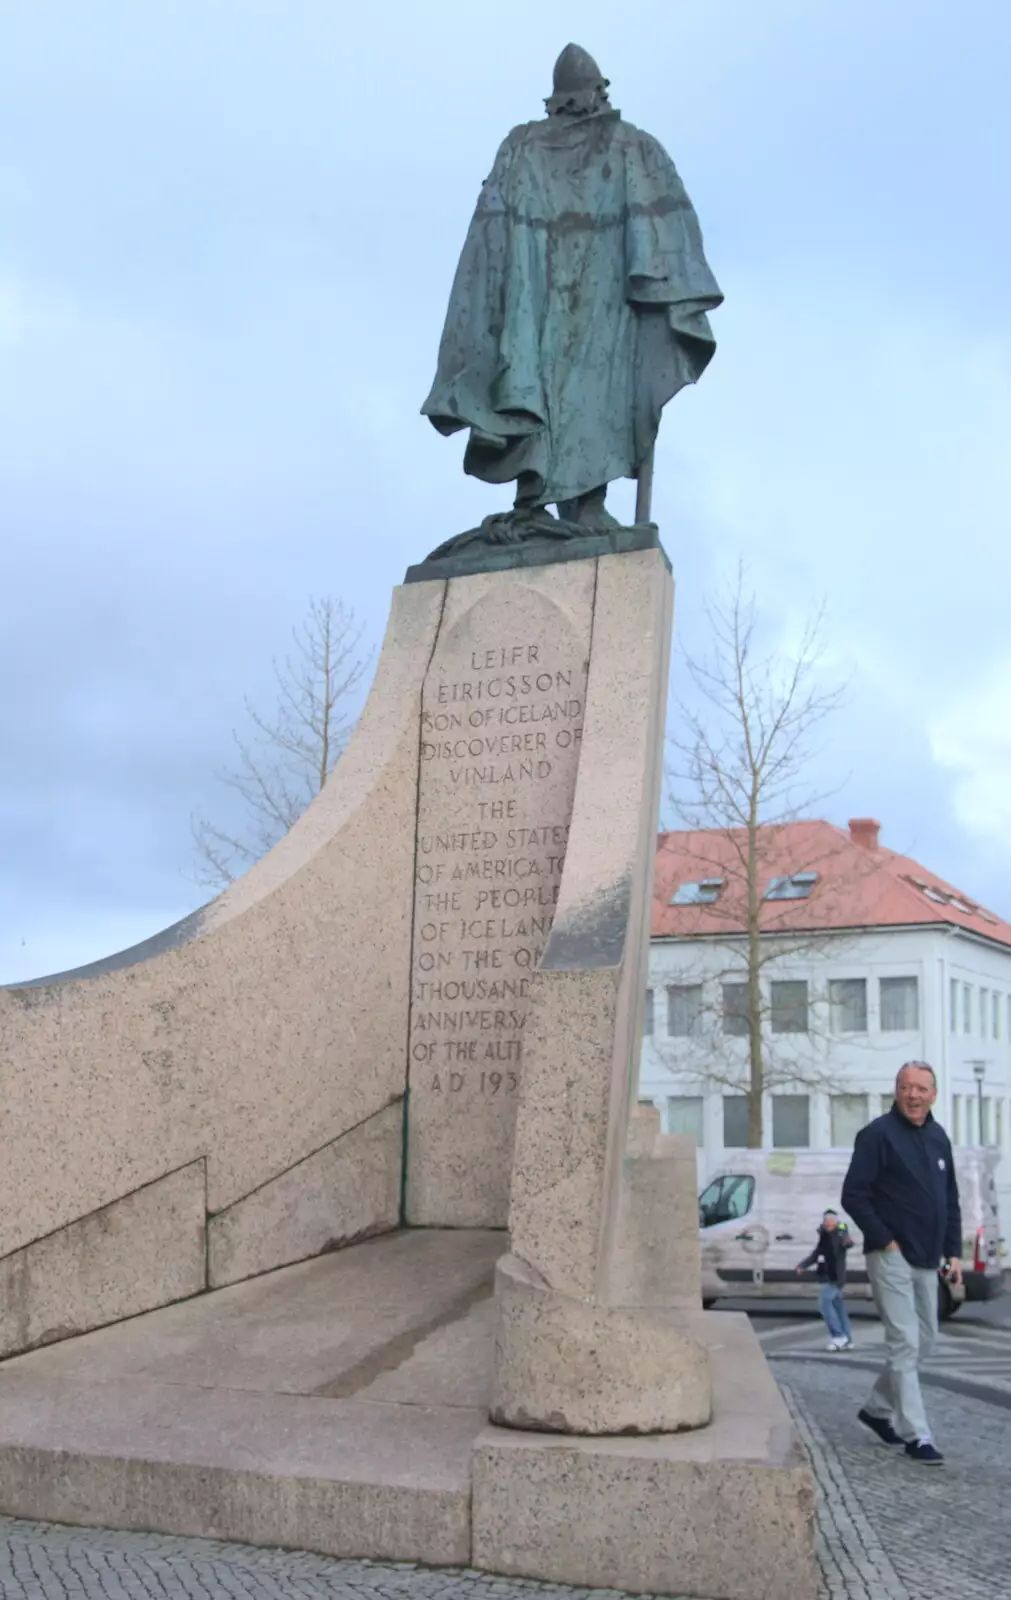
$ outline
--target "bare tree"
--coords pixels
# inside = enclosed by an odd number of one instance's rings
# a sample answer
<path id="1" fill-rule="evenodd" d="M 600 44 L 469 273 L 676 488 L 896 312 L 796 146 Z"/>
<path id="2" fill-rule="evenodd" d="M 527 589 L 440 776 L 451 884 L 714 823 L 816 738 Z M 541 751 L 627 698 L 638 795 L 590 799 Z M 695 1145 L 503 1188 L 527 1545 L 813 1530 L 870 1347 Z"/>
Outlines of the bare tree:
<path id="1" fill-rule="evenodd" d="M 725 930 L 708 936 L 727 956 L 719 982 L 738 982 L 744 991 L 738 1021 L 747 1038 L 747 1073 L 742 1083 L 740 1055 L 719 1049 L 722 1019 L 712 1005 L 712 1019 L 691 1074 L 746 1093 L 748 1104 L 748 1145 L 761 1147 L 763 1094 L 788 1082 L 826 1082 L 826 1067 L 787 1048 L 777 1060 L 771 1049 L 767 970 L 772 964 L 823 953 L 838 940 L 817 930 L 797 932 L 797 900 L 828 861 L 813 859 L 796 864 L 801 883 L 784 882 L 782 901 L 767 898 L 773 864 L 782 875 L 782 829 L 815 814 L 828 795 L 811 791 L 804 782 L 818 750 L 818 734 L 845 697 L 845 685 L 823 683 L 822 611 L 811 617 L 789 655 L 759 650 L 757 604 L 746 592 L 741 568 L 724 597 L 705 608 L 711 641 L 706 656 L 687 659 L 687 669 L 698 698 L 697 706 L 680 705 L 671 803 L 682 825 L 698 832 L 692 842 L 707 926 Z M 811 1035 L 806 1000 L 803 1032 Z"/>
<path id="2" fill-rule="evenodd" d="M 226 886 L 268 851 L 291 827 L 328 780 L 348 740 L 354 721 L 353 698 L 372 660 L 357 653 L 363 631 L 352 610 L 336 599 L 311 600 L 302 622 L 292 630 L 294 653 L 272 663 L 279 697 L 271 719 L 245 700 L 249 731 L 244 736 L 232 730 L 238 758 L 235 767 L 219 771 L 216 778 L 240 796 L 245 812 L 245 823 L 233 833 L 197 815 L 190 820 L 196 851 L 195 880 L 218 888 Z"/>

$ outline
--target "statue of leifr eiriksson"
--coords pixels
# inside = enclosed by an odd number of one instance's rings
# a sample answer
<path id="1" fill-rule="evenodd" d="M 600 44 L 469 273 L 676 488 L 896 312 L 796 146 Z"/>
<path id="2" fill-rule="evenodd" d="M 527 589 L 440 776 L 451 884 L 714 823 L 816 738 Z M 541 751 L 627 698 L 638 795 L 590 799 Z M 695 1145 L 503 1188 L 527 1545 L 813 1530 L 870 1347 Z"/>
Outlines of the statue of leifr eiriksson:
<path id="1" fill-rule="evenodd" d="M 606 484 L 619 477 L 635 478 L 651 457 L 662 408 L 682 387 L 697 380 L 716 349 L 707 315 L 723 298 L 705 259 L 698 220 L 671 159 L 655 139 L 624 120 L 608 101 L 608 82 L 587 52 L 570 43 L 557 60 L 547 117 L 515 128 L 503 142 L 480 195 L 456 273 L 439 352 L 436 380 L 422 410 L 442 434 L 470 429 L 463 468 L 488 483 L 517 482 L 515 510 L 487 518 L 474 536 L 496 542 L 549 533 L 584 534 L 619 525 L 605 508 Z M 562 525 L 544 511 L 556 505 Z"/>

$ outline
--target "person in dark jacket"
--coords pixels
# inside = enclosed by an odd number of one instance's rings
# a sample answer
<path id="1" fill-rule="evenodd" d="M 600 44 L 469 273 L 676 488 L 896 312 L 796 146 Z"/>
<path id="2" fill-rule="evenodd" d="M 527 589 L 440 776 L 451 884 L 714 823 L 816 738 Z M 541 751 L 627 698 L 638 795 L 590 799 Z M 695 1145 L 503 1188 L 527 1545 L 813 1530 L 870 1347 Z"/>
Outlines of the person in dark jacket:
<path id="1" fill-rule="evenodd" d="M 836 1211 L 829 1209 L 824 1213 L 815 1247 L 797 1266 L 798 1275 L 816 1264 L 819 1287 L 819 1300 L 820 1310 L 829 1332 L 828 1350 L 835 1352 L 851 1349 L 853 1345 L 852 1329 L 845 1304 L 843 1292 L 846 1272 L 846 1253 L 853 1244 L 845 1223 L 840 1223 Z"/>
<path id="2" fill-rule="evenodd" d="M 961 1283 L 961 1213 L 951 1142 L 930 1111 L 938 1093 L 933 1069 L 925 1062 L 908 1062 L 897 1073 L 894 1107 L 859 1132 L 842 1192 L 842 1205 L 861 1232 L 869 1279 L 885 1333 L 886 1367 L 858 1418 L 886 1444 L 904 1443 L 908 1456 L 924 1464 L 939 1464 L 943 1458 L 932 1442 L 919 1382 L 918 1363 L 930 1353 L 937 1328 L 938 1271 L 947 1257 L 950 1282 Z"/>

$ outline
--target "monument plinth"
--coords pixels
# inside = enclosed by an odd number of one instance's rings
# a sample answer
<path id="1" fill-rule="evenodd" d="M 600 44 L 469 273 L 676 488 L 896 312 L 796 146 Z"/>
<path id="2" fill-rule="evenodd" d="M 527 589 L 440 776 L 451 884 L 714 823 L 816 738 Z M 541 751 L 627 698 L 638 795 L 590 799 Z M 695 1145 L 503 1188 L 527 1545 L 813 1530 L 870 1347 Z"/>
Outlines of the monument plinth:
<path id="1" fill-rule="evenodd" d="M 502 1317 L 497 1346 L 492 1420 L 516 1428 L 584 1434 L 674 1431 L 708 1422 L 711 1406 L 707 1350 L 668 1303 L 641 1307 L 637 1287 L 616 1263 L 645 1219 L 629 1200 L 631 1115 L 635 1102 L 646 977 L 654 842 L 657 826 L 673 598 L 672 579 L 660 552 L 644 552 L 598 562 L 579 778 L 573 800 L 564 872 L 552 929 L 532 982 L 509 1216 L 512 1254 L 498 1264 L 497 1291 Z"/>
<path id="2" fill-rule="evenodd" d="M 561 884 L 584 725 L 596 566 L 584 561 L 455 579 L 447 584 L 438 637 L 422 692 L 412 964 L 406 1221 L 412 1225 L 506 1227 L 515 1128 L 533 978 L 549 936 Z"/>
<path id="3" fill-rule="evenodd" d="M 0 993 L 0 1053 L 13 1114 L 0 1134 L 10 1187 L 0 1215 L 6 1353 L 55 1343 L 7 1364 L 0 1438 L 0 1509 L 22 1515 L 308 1546 L 333 1553 L 479 1565 L 531 1577 L 749 1600 L 756 1569 L 768 1600 L 804 1600 L 812 1591 L 810 1478 L 748 1322 L 701 1313 L 693 1153 L 634 1114 L 673 585 L 663 552 L 653 549 L 406 585 L 397 591 L 373 689 L 339 769 L 290 836 L 232 889 L 182 928 L 84 972 Z M 390 1240 L 337 1248 L 385 1231 Z"/>

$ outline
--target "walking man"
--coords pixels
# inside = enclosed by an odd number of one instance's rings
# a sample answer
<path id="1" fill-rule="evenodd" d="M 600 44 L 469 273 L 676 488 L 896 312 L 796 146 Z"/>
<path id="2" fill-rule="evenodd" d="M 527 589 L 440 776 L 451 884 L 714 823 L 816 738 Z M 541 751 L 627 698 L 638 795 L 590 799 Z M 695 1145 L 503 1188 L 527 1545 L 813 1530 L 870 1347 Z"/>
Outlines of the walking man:
<path id="1" fill-rule="evenodd" d="M 886 1444 L 904 1443 L 908 1457 L 925 1464 L 940 1464 L 943 1458 L 932 1442 L 919 1382 L 918 1362 L 929 1355 L 937 1329 L 938 1269 L 946 1256 L 951 1283 L 961 1283 L 961 1220 L 959 1199 L 950 1140 L 930 1112 L 938 1093 L 933 1069 L 926 1062 L 907 1062 L 897 1074 L 894 1106 L 859 1132 L 842 1192 L 842 1205 L 862 1233 L 868 1275 L 885 1334 L 886 1366 L 858 1418 Z"/>
<path id="2" fill-rule="evenodd" d="M 820 1311 L 830 1335 L 827 1348 L 834 1352 L 851 1349 L 853 1345 L 852 1330 L 843 1294 L 846 1272 L 846 1253 L 853 1244 L 845 1224 L 840 1224 L 835 1210 L 827 1209 L 823 1216 L 815 1247 L 796 1268 L 798 1275 L 817 1263 Z"/>

